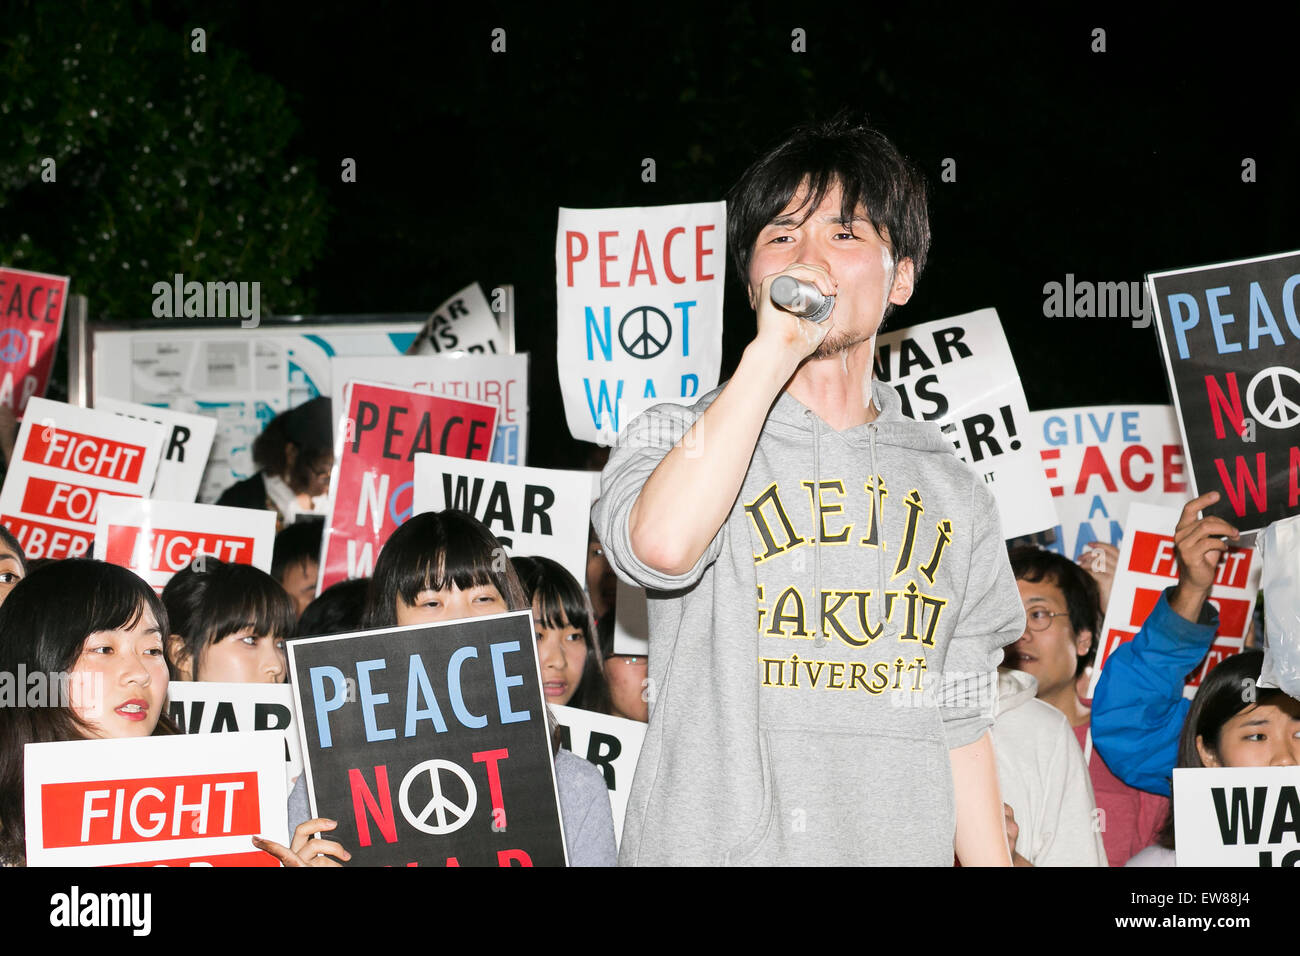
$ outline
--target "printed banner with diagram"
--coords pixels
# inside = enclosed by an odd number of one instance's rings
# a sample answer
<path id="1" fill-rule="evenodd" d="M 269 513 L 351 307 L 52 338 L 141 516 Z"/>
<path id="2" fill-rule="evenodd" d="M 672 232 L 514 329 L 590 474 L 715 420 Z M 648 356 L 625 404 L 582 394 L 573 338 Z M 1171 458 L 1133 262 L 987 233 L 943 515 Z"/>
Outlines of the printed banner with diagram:
<path id="1" fill-rule="evenodd" d="M 94 542 L 99 500 L 106 495 L 142 498 L 150 494 L 168 429 L 157 423 L 126 418 L 115 414 L 42 399 L 31 399 L 18 435 L 13 459 L 0 492 L 0 518 L 22 545 L 27 559 L 85 556 Z"/>
<path id="2" fill-rule="evenodd" d="M 415 455 L 414 513 L 454 508 L 471 514 L 489 528 L 512 555 L 548 557 L 562 564 L 579 583 L 585 582 L 591 491 L 591 473 L 496 464 L 427 454 Z"/>
<path id="3" fill-rule="evenodd" d="M 1123 520 L 1130 505 L 1137 502 L 1181 509 L 1188 497 L 1185 459 L 1173 407 L 1165 405 L 1106 405 L 1029 412 L 1030 426 L 1041 444 L 1040 455 L 1058 521 L 1051 549 L 1077 561 L 1092 540 L 1119 546 L 1123 535 Z"/>
<path id="4" fill-rule="evenodd" d="M 556 243 L 557 307 L 557 362 L 569 431 L 578 440 L 611 444 L 620 428 L 619 404 L 627 398 L 655 398 L 674 401 L 691 400 L 716 387 L 720 368 L 726 251 L 725 202 L 599 209 L 560 209 Z"/>
<path id="5" fill-rule="evenodd" d="M 24 771 L 27 865 L 39 866 L 279 866 L 277 859 L 251 845 L 254 834 L 288 846 L 287 798 L 283 733 L 276 731 L 71 741 L 26 745 Z"/>
<path id="6" fill-rule="evenodd" d="M 94 339 L 93 405 L 107 398 L 206 416 L 216 421 L 216 433 L 198 497 L 203 503 L 214 503 L 223 491 L 255 473 L 251 444 L 276 415 L 322 394 L 332 394 L 330 367 L 333 357 L 355 355 L 397 356 L 405 353 L 420 328 L 420 322 L 395 322 L 388 324 L 331 325 L 295 330 L 270 326 L 252 329 L 177 329 L 97 330 Z"/>
<path id="7" fill-rule="evenodd" d="M 248 564 L 270 574 L 276 528 L 276 513 L 272 511 L 122 497 L 104 496 L 100 498 L 95 535 L 95 554 L 104 561 L 129 568 L 160 592 L 174 574 L 193 563 L 198 571 L 203 569 L 201 556 L 211 556 L 228 563 Z"/>
<path id="8" fill-rule="evenodd" d="M 958 456 L 980 474 L 997 501 L 1004 539 L 1040 532 L 1058 523 L 1041 465 L 1037 441 L 1017 369 L 996 311 L 990 308 L 878 335 L 874 377 L 895 387 L 903 402 L 903 414 L 916 420 L 935 421 L 955 444 Z"/>
<path id="9" fill-rule="evenodd" d="M 1173 534 L 1182 510 L 1136 503 L 1129 508 L 1124 524 L 1125 533 L 1102 629 L 1103 637 L 1097 649 L 1088 695 L 1092 697 L 1107 659 L 1118 647 L 1134 638 L 1166 588 L 1177 584 L 1178 572 Z M 1219 611 L 1220 624 L 1208 655 L 1188 680 L 1185 692 L 1191 698 L 1207 673 L 1222 659 L 1243 650 L 1245 635 L 1249 629 L 1260 583 L 1260 563 L 1255 549 L 1232 547 L 1222 560 L 1208 601 Z"/>
<path id="10" fill-rule="evenodd" d="M 18 418 L 23 418 L 27 404 L 32 398 L 44 396 L 61 333 L 70 281 L 67 277 L 0 267 L 0 403 L 13 410 Z"/>
<path id="11" fill-rule="evenodd" d="M 527 449 L 528 407 L 528 372 L 529 358 L 528 354 L 462 355 L 357 358 L 352 356 L 332 360 L 333 408 L 344 408 L 343 391 L 348 381 L 370 381 L 433 394 L 496 405 L 499 409 L 497 431 L 491 461 L 522 466 Z"/>

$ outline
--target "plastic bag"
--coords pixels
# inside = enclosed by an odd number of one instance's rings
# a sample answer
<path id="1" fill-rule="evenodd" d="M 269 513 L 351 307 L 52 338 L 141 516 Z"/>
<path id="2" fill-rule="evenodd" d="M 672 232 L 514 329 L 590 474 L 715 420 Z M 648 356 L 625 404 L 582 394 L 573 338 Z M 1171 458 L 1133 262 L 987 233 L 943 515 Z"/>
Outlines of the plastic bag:
<path id="1" fill-rule="evenodd" d="M 1267 639 L 1259 686 L 1263 688 L 1280 688 L 1290 697 L 1300 699 L 1300 515 L 1272 523 L 1259 535 L 1257 545 L 1262 562 L 1261 587 L 1264 598 L 1265 627 Z"/>

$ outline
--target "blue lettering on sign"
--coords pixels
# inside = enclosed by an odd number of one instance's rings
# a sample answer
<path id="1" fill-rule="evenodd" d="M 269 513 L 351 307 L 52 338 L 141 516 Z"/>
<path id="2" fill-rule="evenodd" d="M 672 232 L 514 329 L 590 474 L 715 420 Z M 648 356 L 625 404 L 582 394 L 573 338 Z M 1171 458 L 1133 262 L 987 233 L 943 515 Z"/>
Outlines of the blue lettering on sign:
<path id="1" fill-rule="evenodd" d="M 518 641 L 496 643 L 490 646 L 501 722 L 505 724 L 530 720 L 530 712 L 526 710 L 517 712 L 512 710 L 509 695 L 509 688 L 513 686 L 521 686 L 525 680 L 522 675 L 508 676 L 505 671 L 504 654 L 521 651 L 521 647 Z"/>
<path id="2" fill-rule="evenodd" d="M 1187 359 L 1189 355 L 1186 339 L 1186 332 L 1197 325 L 1199 321 L 1199 309 L 1195 297 L 1186 293 L 1175 293 L 1167 296 L 1167 310 L 1170 316 L 1171 326 L 1177 340 L 1179 359 Z"/>
<path id="3" fill-rule="evenodd" d="M 1089 508 L 1087 516 L 1090 520 L 1098 515 L 1098 511 L 1104 517 L 1110 517 L 1100 494 L 1095 494 Z"/>
<path id="4" fill-rule="evenodd" d="M 1230 313 L 1224 314 L 1219 311 L 1218 299 L 1230 293 L 1230 286 L 1205 290 L 1217 349 L 1220 354 L 1242 351 L 1240 343 L 1227 343 L 1224 337 L 1224 327 L 1235 322 L 1234 316 Z"/>
<path id="5" fill-rule="evenodd" d="M 673 303 L 673 307 L 681 310 L 682 324 L 682 335 L 683 357 L 689 357 L 689 309 L 697 305 L 697 301 L 692 300 L 690 301 Z"/>
<path id="6" fill-rule="evenodd" d="M 1138 411 L 1126 411 L 1121 413 L 1122 440 L 1127 443 L 1137 442 L 1141 441 L 1140 436 L 1137 429 L 1138 425 Z"/>
<path id="7" fill-rule="evenodd" d="M 388 505 L 388 512 L 395 524 L 400 525 L 411 516 L 413 508 L 413 494 L 412 503 L 407 504 L 404 509 L 398 511 L 398 498 L 403 492 L 411 490 L 414 484 L 413 480 L 399 484 L 391 494 Z"/>
<path id="8" fill-rule="evenodd" d="M 374 670 L 383 670 L 387 664 L 383 658 L 357 662 L 356 667 L 358 687 L 367 742 L 393 739 L 397 736 L 395 730 L 391 728 L 380 729 L 377 725 L 375 710 L 377 706 L 388 702 L 389 698 L 386 693 L 378 694 L 372 690 L 370 673 Z"/>
<path id="9" fill-rule="evenodd" d="M 331 666 L 316 666 L 309 669 L 309 677 L 320 746 L 324 749 L 332 746 L 332 737 L 329 725 L 329 713 L 342 707 L 346 699 L 346 678 L 339 668 Z M 327 696 L 324 690 L 324 684 L 327 679 L 334 690 Z"/>
<path id="10" fill-rule="evenodd" d="M 1252 282 L 1250 288 L 1250 314 L 1249 349 L 1254 350 L 1258 348 L 1261 333 L 1265 333 L 1272 339 L 1275 346 L 1281 347 L 1285 345 L 1285 341 L 1258 282 Z M 1267 317 L 1267 323 L 1260 323 L 1261 315 Z"/>
<path id="11" fill-rule="evenodd" d="M 463 698 L 460 674 L 461 668 L 466 660 L 479 657 L 475 647 L 461 647 L 454 652 L 448 663 L 448 684 L 452 710 L 466 728 L 481 728 L 487 726 L 488 722 L 486 716 L 475 715 L 469 712 Z"/>
<path id="12" fill-rule="evenodd" d="M 699 383 L 698 377 L 694 374 L 690 373 L 682 374 L 681 381 L 681 389 L 680 393 L 681 397 L 693 397 L 698 393 Z M 689 393 L 687 390 L 688 381 L 691 387 Z"/>
<path id="13" fill-rule="evenodd" d="M 497 429 L 493 452 L 490 460 L 494 463 L 521 464 L 518 446 L 520 425 L 499 425 Z"/>
<path id="14" fill-rule="evenodd" d="M 622 400 L 623 380 L 618 380 L 615 395 L 612 401 L 609 394 L 608 381 L 601 379 L 599 383 L 597 396 L 593 397 L 591 386 L 591 379 L 584 378 L 584 386 L 588 404 L 594 426 L 598 431 L 603 428 L 601 421 L 602 413 L 607 411 L 612 429 L 618 432 L 618 419 L 617 404 Z"/>
<path id="15" fill-rule="evenodd" d="M 606 361 L 612 361 L 612 331 L 610 307 L 603 307 L 604 334 L 602 335 L 592 308 L 588 306 L 585 310 L 587 347 L 587 361 L 595 360 L 591 333 L 595 332 L 597 343 L 603 356 Z"/>

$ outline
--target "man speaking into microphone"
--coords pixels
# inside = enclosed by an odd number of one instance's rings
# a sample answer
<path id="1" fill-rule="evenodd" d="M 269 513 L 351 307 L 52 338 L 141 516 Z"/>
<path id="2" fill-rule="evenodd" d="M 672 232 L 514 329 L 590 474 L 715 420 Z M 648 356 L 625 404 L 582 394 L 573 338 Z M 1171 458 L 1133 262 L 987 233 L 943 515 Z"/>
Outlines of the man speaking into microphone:
<path id="1" fill-rule="evenodd" d="M 615 572 L 649 590 L 650 720 L 629 800 L 619 860 L 623 865 L 951 865 L 955 851 L 965 865 L 1010 865 L 989 729 L 992 725 L 1001 648 L 1023 634 L 1024 612 L 1007 559 L 993 497 L 934 424 L 907 420 L 892 387 L 872 379 L 875 336 L 889 310 L 908 301 L 925 262 L 930 236 L 924 179 L 882 134 L 843 117 L 798 128 L 748 169 L 728 196 L 728 234 L 734 264 L 756 313 L 757 329 L 732 378 L 691 407 L 657 405 L 629 425 L 607 465 L 593 516 Z"/>

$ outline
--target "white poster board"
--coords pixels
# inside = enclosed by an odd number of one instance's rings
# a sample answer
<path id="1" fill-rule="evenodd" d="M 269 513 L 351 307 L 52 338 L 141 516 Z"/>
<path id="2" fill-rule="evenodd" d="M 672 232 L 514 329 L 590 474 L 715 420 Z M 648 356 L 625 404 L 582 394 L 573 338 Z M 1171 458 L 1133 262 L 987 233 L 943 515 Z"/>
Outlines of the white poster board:
<path id="1" fill-rule="evenodd" d="M 223 733 L 278 730 L 284 734 L 284 757 L 288 791 L 292 789 L 303 769 L 301 740 L 297 730 L 292 687 L 287 683 L 243 683 L 195 681 L 170 681 L 169 686 L 167 711 L 175 723 L 187 734 L 204 733 Z"/>
<path id="2" fill-rule="evenodd" d="M 646 723 L 561 705 L 552 705 L 552 710 L 559 725 L 562 746 L 596 766 L 601 772 L 608 787 L 616 840 L 621 841 L 627 803 L 632 781 L 647 727 Z"/>
<path id="3" fill-rule="evenodd" d="M 276 730 L 256 733 L 158 736 L 102 740 L 86 740 L 26 745 L 24 776 L 28 866 L 201 865 L 278 866 L 276 859 L 252 846 L 254 834 L 288 846 L 287 794 L 283 764 L 284 735 Z"/>
<path id="4" fill-rule="evenodd" d="M 610 444 L 621 427 L 618 405 L 628 397 L 691 401 L 716 386 L 720 367 L 726 250 L 726 213 L 724 201 L 660 206 L 599 209 L 560 209 L 556 242 L 557 306 L 557 362 L 568 427 L 575 439 Z"/>
<path id="5" fill-rule="evenodd" d="M 513 555 L 548 557 L 562 564 L 582 586 L 585 581 L 591 487 L 591 472 L 535 468 L 490 463 L 421 453 L 415 455 L 414 514 L 451 508 L 466 511 L 485 524 Z"/>
<path id="6" fill-rule="evenodd" d="M 107 495 L 148 497 L 153 484 L 167 430 L 163 425 L 44 399 L 30 399 L 0 496 L 1 519 L 23 547 L 27 559 L 85 556 L 93 543 L 100 499 Z"/>
<path id="7" fill-rule="evenodd" d="M 151 497 L 155 500 L 193 502 L 197 499 L 215 436 L 217 420 L 206 416 L 185 413 L 162 407 L 148 406 L 104 397 L 96 405 L 97 409 L 136 419 L 155 422 L 166 426 L 168 432 Z"/>
<path id="8" fill-rule="evenodd" d="M 499 409 L 492 461 L 520 465 L 524 463 L 527 446 L 528 422 L 528 353 L 487 355 L 459 354 L 437 356 L 367 357 L 343 357 L 332 360 L 333 406 L 337 411 L 344 408 L 344 387 L 348 381 L 368 381 L 496 405 Z"/>
<path id="9" fill-rule="evenodd" d="M 494 315 L 478 283 L 473 282 L 439 305 L 417 337 L 409 353 L 416 355 L 429 355 L 461 352 L 501 354 L 506 352 L 505 343 Z"/>
<path id="10" fill-rule="evenodd" d="M 1256 767 L 1173 769 L 1176 856 L 1178 866 L 1233 867 L 1300 867 L 1300 767 Z"/>
<path id="11" fill-rule="evenodd" d="M 1017 369 L 996 311 L 990 308 L 878 335 L 874 377 L 896 388 L 903 403 L 903 414 L 917 420 L 935 421 L 955 444 L 958 455 L 984 479 L 997 502 L 1004 540 L 1053 528 L 1058 523 L 1039 457 L 1037 442 Z"/>
<path id="12" fill-rule="evenodd" d="M 100 559 L 129 568 L 160 592 L 174 574 L 198 559 L 200 555 L 210 555 L 228 563 L 248 564 L 270 573 L 276 527 L 276 512 L 249 509 L 166 501 L 106 496 L 101 498 L 95 533 L 95 553 Z"/>

